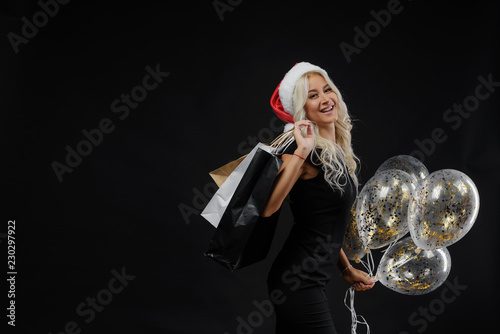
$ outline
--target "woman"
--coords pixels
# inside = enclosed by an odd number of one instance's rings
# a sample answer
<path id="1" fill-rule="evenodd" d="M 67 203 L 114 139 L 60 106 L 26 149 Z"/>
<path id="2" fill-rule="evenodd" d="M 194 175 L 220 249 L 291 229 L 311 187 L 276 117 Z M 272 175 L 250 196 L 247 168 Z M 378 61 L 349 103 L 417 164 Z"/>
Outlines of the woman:
<path id="1" fill-rule="evenodd" d="M 335 263 L 343 277 L 359 291 L 372 288 L 374 283 L 365 272 L 353 268 L 341 248 L 351 207 L 357 194 L 358 181 L 356 175 L 357 159 L 351 147 L 351 125 L 346 106 L 339 91 L 322 68 L 303 61 L 295 65 L 285 76 L 273 95 L 271 103 L 278 117 L 294 126 L 293 135 L 295 139 L 284 151 L 281 157 L 283 161 L 262 213 L 261 217 L 269 217 L 277 213 L 287 195 L 290 194 L 290 205 L 295 221 L 283 248 L 276 258 L 269 273 L 267 281 L 270 297 L 275 306 L 276 318 L 276 333 L 336 333 L 325 293 L 325 286 L 335 273 Z"/>

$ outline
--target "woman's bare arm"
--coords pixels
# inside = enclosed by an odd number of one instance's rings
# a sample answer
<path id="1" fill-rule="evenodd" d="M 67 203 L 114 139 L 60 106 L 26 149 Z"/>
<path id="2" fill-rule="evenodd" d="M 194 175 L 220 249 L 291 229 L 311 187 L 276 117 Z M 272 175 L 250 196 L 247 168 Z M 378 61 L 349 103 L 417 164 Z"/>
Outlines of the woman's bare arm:
<path id="1" fill-rule="evenodd" d="M 304 160 L 295 155 L 283 154 L 281 158 L 283 163 L 278 172 L 277 176 L 271 189 L 270 194 L 261 213 L 262 218 L 270 216 L 280 208 L 284 200 L 297 180 L 302 174 L 304 170 Z M 298 147 L 294 152 L 301 156 L 307 156 L 307 148 Z"/>
<path id="2" fill-rule="evenodd" d="M 283 163 L 278 172 L 277 176 L 271 189 L 270 194 L 260 215 L 263 217 L 269 217 L 280 208 L 284 200 L 298 179 L 304 172 L 304 160 L 297 155 L 283 154 L 282 157 Z M 309 120 L 302 120 L 295 123 L 294 134 L 295 140 L 297 144 L 297 149 L 293 152 L 303 157 L 307 157 L 314 147 L 314 136 L 312 130 L 311 125 Z M 305 136 L 302 136 L 301 127 L 306 127 Z"/>
<path id="3" fill-rule="evenodd" d="M 341 248 L 337 264 L 337 266 L 341 272 L 344 272 L 344 270 L 349 270 L 347 269 L 350 265 L 350 262 L 342 248 Z"/>

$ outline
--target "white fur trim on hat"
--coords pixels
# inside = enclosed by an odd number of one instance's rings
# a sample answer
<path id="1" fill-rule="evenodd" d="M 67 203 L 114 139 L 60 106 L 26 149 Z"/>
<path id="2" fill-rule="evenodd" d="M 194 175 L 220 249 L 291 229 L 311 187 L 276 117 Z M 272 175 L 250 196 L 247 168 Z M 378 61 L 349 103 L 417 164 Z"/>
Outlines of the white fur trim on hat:
<path id="1" fill-rule="evenodd" d="M 327 76 L 326 71 L 319 67 L 308 62 L 299 62 L 287 72 L 282 81 L 279 88 L 279 94 L 281 103 L 286 112 L 294 116 L 293 95 L 296 84 L 299 78 L 304 74 L 311 71 L 315 71 L 320 72 L 323 76 Z"/>

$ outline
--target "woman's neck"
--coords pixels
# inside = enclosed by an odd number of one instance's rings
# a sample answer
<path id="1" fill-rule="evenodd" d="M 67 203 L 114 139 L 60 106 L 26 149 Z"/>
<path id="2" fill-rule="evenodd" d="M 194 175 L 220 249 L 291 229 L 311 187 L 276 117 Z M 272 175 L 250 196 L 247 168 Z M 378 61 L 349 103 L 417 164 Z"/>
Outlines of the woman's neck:
<path id="1" fill-rule="evenodd" d="M 331 125 L 321 126 L 320 125 L 318 129 L 320 136 L 333 142 L 334 143 L 336 143 L 335 130 L 335 125 L 333 122 Z"/>

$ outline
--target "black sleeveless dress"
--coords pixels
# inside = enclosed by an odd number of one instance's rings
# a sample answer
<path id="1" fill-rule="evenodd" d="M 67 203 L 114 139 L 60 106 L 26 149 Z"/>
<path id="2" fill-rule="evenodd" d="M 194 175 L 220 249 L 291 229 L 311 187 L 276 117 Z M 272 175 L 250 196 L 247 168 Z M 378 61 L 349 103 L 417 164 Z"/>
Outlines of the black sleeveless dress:
<path id="1" fill-rule="evenodd" d="M 283 247 L 277 256 L 268 275 L 267 281 L 269 294 L 275 307 L 277 319 L 277 333 L 336 333 L 330 313 L 325 292 L 325 287 L 334 274 L 338 274 L 337 263 L 342 242 L 348 222 L 350 210 L 354 201 L 356 193 L 354 182 L 346 171 L 338 183 L 343 184 L 343 194 L 338 189 L 334 190 L 325 180 L 322 167 L 312 163 L 312 151 L 307 158 L 307 162 L 319 169 L 319 173 L 314 178 L 305 180 L 299 178 L 290 192 L 290 206 L 295 222 Z M 282 153 L 292 155 L 298 146 L 295 141 Z"/>

